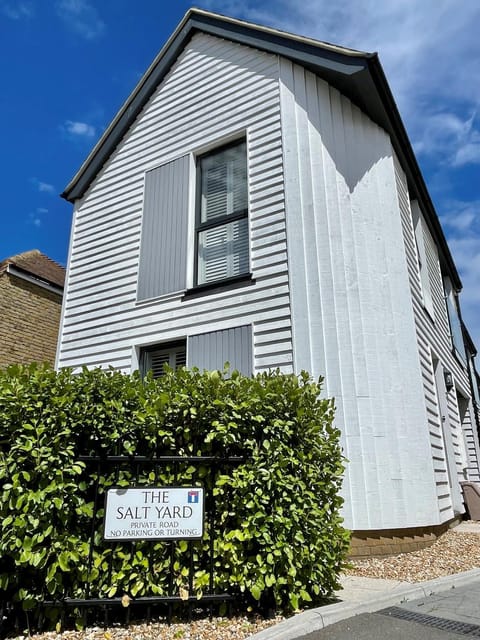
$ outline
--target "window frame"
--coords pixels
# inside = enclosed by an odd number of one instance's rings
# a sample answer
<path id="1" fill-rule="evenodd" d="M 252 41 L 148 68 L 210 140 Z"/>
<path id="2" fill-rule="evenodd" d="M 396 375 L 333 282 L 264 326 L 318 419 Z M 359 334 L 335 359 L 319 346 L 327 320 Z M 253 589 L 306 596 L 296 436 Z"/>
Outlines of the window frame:
<path id="1" fill-rule="evenodd" d="M 417 270 L 423 306 L 425 310 L 433 321 L 435 321 L 435 314 L 433 301 L 432 288 L 430 278 L 427 253 L 425 243 L 425 228 L 426 224 L 421 210 L 417 200 L 412 200 L 410 203 L 417 259 Z"/>
<path id="2" fill-rule="evenodd" d="M 194 267 L 193 290 L 213 290 L 224 285 L 240 283 L 246 280 L 251 281 L 250 259 L 251 255 L 249 219 L 248 160 L 248 147 L 246 137 L 242 137 L 209 150 L 196 156 L 195 161 L 196 176 L 195 181 L 195 218 L 194 241 Z M 202 169 L 201 164 L 204 159 L 242 145 L 245 147 L 245 158 L 246 168 L 245 191 L 247 206 L 241 210 L 219 216 L 210 221 L 202 222 L 201 218 L 202 212 Z M 247 269 L 237 274 L 200 283 L 200 258 L 199 253 L 200 243 L 199 239 L 201 233 L 210 229 L 224 227 L 230 223 L 246 219 L 246 238 L 248 246 Z"/>
<path id="3" fill-rule="evenodd" d="M 463 365 L 467 365 L 467 360 L 465 344 L 463 333 L 463 327 L 459 305 L 458 294 L 455 290 L 452 282 L 449 276 L 444 275 L 443 280 L 445 307 L 452 349 L 453 353 L 456 357 Z"/>

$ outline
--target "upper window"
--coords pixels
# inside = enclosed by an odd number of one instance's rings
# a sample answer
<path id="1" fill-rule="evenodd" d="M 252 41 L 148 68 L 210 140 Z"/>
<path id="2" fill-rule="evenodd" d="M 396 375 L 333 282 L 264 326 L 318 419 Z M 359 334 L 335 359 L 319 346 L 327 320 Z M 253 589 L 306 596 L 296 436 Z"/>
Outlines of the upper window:
<path id="1" fill-rule="evenodd" d="M 480 406 L 480 397 L 479 382 L 478 375 L 476 371 L 474 359 L 470 354 L 469 356 L 469 365 L 470 373 L 472 384 L 473 395 L 476 403 L 479 408 Z"/>
<path id="2" fill-rule="evenodd" d="M 198 157 L 198 178 L 197 187 L 198 191 L 196 236 L 197 252 L 197 263 L 196 284 L 201 285 L 249 274 L 248 200 L 246 143 L 243 141 Z"/>
<path id="3" fill-rule="evenodd" d="M 416 200 L 411 202 L 411 207 L 416 245 L 420 283 L 424 306 L 433 320 L 434 318 L 434 309 L 427 258 L 427 251 L 425 243 L 424 228 L 424 224 L 418 203 Z M 430 243 L 433 248 L 433 241 Z M 430 253 L 433 250 L 431 247 Z"/>
<path id="4" fill-rule="evenodd" d="M 444 287 L 447 313 L 448 317 L 452 342 L 455 352 L 464 362 L 466 357 L 465 352 L 465 347 L 458 305 L 458 297 L 454 290 L 452 283 L 449 277 L 444 277 Z"/>

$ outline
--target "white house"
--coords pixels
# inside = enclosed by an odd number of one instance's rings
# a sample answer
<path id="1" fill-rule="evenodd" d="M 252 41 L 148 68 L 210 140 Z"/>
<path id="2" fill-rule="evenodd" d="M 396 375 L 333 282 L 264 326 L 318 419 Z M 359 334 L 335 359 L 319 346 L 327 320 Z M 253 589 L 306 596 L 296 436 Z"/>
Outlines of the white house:
<path id="1" fill-rule="evenodd" d="M 479 398 L 471 343 L 466 353 L 458 301 L 459 277 L 377 55 L 355 51 L 194 9 L 185 16 L 62 195 L 75 206 L 57 366 L 113 366 L 126 372 L 142 367 L 157 370 L 162 363 L 222 369 L 225 361 L 247 374 L 274 368 L 325 376 L 325 393 L 335 398 L 348 468 L 344 485 L 346 526 L 360 532 L 432 531 L 464 512 L 460 481 L 480 479 L 478 429 L 474 410 Z"/>

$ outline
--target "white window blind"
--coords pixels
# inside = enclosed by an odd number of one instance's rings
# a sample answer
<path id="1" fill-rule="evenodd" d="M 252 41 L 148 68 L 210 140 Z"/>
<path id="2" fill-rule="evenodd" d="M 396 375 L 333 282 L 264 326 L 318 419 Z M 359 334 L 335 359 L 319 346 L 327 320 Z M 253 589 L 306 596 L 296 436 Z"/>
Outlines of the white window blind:
<path id="1" fill-rule="evenodd" d="M 247 207 L 247 181 L 246 146 L 244 142 L 237 145 L 204 157 L 200 160 L 201 180 L 201 223 L 209 222 L 213 219 L 246 211 Z"/>
<path id="2" fill-rule="evenodd" d="M 249 255 L 247 218 L 244 218 L 227 224 L 218 226 L 199 232 L 198 247 L 198 275 L 199 283 L 206 283 L 231 277 L 248 272 Z"/>

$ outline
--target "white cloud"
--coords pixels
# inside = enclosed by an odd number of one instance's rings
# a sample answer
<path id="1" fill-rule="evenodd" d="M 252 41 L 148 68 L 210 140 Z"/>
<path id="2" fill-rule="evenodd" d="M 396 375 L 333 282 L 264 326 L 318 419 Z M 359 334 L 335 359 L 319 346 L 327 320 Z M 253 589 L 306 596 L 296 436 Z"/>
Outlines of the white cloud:
<path id="1" fill-rule="evenodd" d="M 442 226 L 450 229 L 456 232 L 464 232 L 470 229 L 476 218 L 476 214 L 473 207 L 469 203 L 464 209 L 457 212 L 442 216 L 441 217 Z"/>
<path id="2" fill-rule="evenodd" d="M 30 179 L 30 182 L 36 187 L 39 192 L 43 193 L 52 194 L 56 194 L 56 188 L 52 184 L 42 181 L 35 177 L 34 177 Z"/>
<path id="3" fill-rule="evenodd" d="M 32 17 L 34 13 L 32 4 L 29 2 L 5 2 L 0 0 L 0 12 L 10 19 L 15 20 L 27 19 Z"/>
<path id="4" fill-rule="evenodd" d="M 53 193 L 55 193 L 55 187 L 51 184 L 40 181 L 38 183 L 38 188 L 40 192 Z"/>
<path id="5" fill-rule="evenodd" d="M 34 211 L 36 212 L 30 212 L 28 216 L 28 222 L 34 226 L 38 228 L 42 226 L 42 216 L 47 213 L 48 213 L 48 209 L 47 209 L 43 207 L 39 207 Z"/>
<path id="6" fill-rule="evenodd" d="M 476 132 L 475 140 L 468 142 L 463 146 L 459 147 L 456 152 L 453 162 L 453 166 L 459 167 L 468 164 L 480 164 L 480 132 Z"/>
<path id="7" fill-rule="evenodd" d="M 58 15 L 70 29 L 87 40 L 93 40 L 103 35 L 106 25 L 100 17 L 96 8 L 90 4 L 87 0 L 57 0 L 56 5 L 56 10 Z"/>
<path id="8" fill-rule="evenodd" d="M 95 136 L 96 132 L 95 127 L 87 123 L 76 121 L 67 120 L 63 126 L 64 131 L 71 136 L 91 138 Z"/>
<path id="9" fill-rule="evenodd" d="M 480 164 L 480 130 L 475 127 L 476 112 L 463 119 L 453 113 L 442 112 L 434 114 L 425 121 L 421 137 L 415 144 L 417 154 L 442 158 L 442 163 L 452 167 L 461 167 L 468 164 Z"/>

